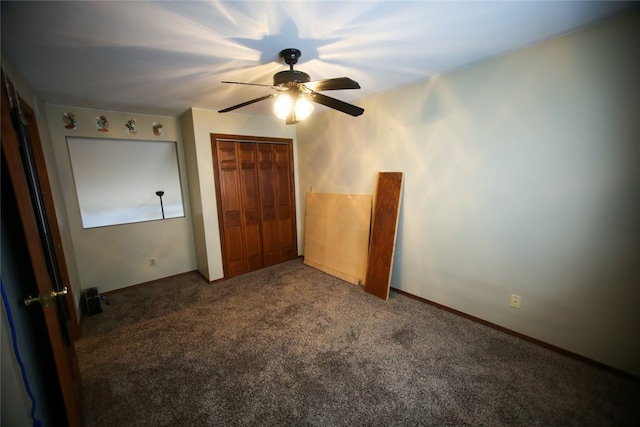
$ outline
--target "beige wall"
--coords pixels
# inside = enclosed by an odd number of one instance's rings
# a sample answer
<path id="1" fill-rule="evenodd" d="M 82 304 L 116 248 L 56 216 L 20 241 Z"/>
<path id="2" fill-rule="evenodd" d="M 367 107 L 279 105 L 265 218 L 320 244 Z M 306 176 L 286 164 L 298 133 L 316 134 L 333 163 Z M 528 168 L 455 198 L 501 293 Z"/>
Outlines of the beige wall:
<path id="1" fill-rule="evenodd" d="M 640 39 L 640 19 L 637 13 L 606 24 L 360 102 L 367 112 L 358 118 L 332 112 L 317 114 L 294 128 L 272 119 L 194 109 L 180 119 L 52 106 L 37 106 L 41 134 L 73 287 L 77 299 L 80 287 L 98 286 L 102 292 L 198 268 L 211 281 L 223 276 L 209 133 L 222 133 L 294 138 L 299 244 L 302 250 L 304 194 L 312 188 L 317 192 L 373 193 L 378 170 L 404 170 L 405 182 L 392 286 L 640 376 L 640 346 L 635 325 L 640 324 L 638 274 L 639 211 L 640 105 L 639 61 L 634 42 Z M 184 187 L 189 180 L 191 195 L 184 189 L 187 217 L 82 231 L 65 141 L 66 135 L 98 136 L 92 121 L 100 114 L 107 114 L 112 124 L 135 118 L 142 130 L 152 121 L 163 121 L 166 139 L 183 143 L 179 127 L 183 127 L 185 147 L 179 150 Z M 34 102 L 33 94 L 3 56 L 3 64 L 27 101 Z M 72 132 L 63 128 L 62 113 L 72 110 L 87 127 Z M 522 295 L 522 307 L 518 310 L 508 307 L 510 294 Z M 108 137 L 130 138 L 123 127 L 108 133 Z M 150 255 L 159 260 L 156 268 L 148 265 Z M 140 131 L 139 139 L 156 138 Z"/>
<path id="2" fill-rule="evenodd" d="M 182 116 L 182 122 L 186 156 L 189 173 L 189 183 L 194 215 L 194 227 L 199 271 L 211 281 L 222 278 L 223 274 L 221 243 L 219 230 L 210 135 L 214 133 L 255 136 L 288 138 L 293 140 L 295 179 L 297 183 L 297 163 L 295 159 L 297 154 L 295 126 L 288 126 L 275 117 L 259 117 L 230 113 L 220 114 L 215 111 L 193 108 Z M 300 196 L 296 189 L 296 207 L 298 219 L 300 217 Z"/>
<path id="3" fill-rule="evenodd" d="M 299 188 L 303 194 L 313 188 L 318 192 L 373 193 L 377 171 L 405 171 L 405 181 L 392 281 L 392 286 L 640 376 L 640 342 L 638 338 L 640 291 L 639 259 L 640 153 L 640 86 L 637 42 L 640 38 L 639 13 L 360 102 L 367 112 L 357 118 L 329 111 L 298 125 Z M 509 307 L 510 294 L 522 296 L 520 310 Z"/>
<path id="4" fill-rule="evenodd" d="M 180 125 L 180 121 L 174 117 L 147 116 L 138 114 L 77 108 L 68 106 L 46 105 L 50 134 L 63 193 L 78 271 L 82 289 L 97 287 L 101 293 L 189 271 L 196 270 L 195 253 L 189 208 L 189 199 Z M 66 141 L 66 136 L 75 136 L 101 138 L 176 141 L 178 145 L 178 155 L 185 208 L 185 217 L 87 229 L 83 229 L 75 189 Z M 95 123 L 96 117 L 104 114 L 110 122 L 109 132 L 104 133 L 97 131 Z M 78 127 L 74 130 L 66 129 L 63 117 L 64 112 L 72 112 L 78 120 Z M 138 132 L 133 135 L 127 134 L 125 124 L 131 118 L 136 120 Z M 163 135 L 159 137 L 153 134 L 152 125 L 153 121 L 163 123 Z M 148 258 L 156 258 L 156 266 L 150 266 Z"/>

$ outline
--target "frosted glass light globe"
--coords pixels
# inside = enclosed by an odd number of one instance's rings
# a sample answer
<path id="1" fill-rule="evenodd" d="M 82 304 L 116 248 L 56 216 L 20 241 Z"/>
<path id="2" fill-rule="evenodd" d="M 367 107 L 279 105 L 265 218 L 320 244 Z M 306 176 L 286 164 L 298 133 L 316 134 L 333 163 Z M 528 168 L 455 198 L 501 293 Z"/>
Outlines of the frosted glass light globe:
<path id="1" fill-rule="evenodd" d="M 291 110 L 292 98 L 288 95 L 280 95 L 274 104 L 274 114 L 281 119 L 286 119 Z M 298 121 L 303 120 L 310 115 L 314 108 L 310 102 L 303 98 L 299 98 L 295 100 L 295 119 Z"/>

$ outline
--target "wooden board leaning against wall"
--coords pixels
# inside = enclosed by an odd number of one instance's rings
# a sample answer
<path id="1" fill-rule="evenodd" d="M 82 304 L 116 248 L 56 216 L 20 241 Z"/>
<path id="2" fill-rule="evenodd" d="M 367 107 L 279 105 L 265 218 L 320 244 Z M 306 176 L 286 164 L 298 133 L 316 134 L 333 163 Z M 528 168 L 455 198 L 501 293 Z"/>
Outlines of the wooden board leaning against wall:
<path id="1" fill-rule="evenodd" d="M 330 193 L 307 193 L 306 203 L 304 263 L 312 267 L 353 284 L 364 282 L 366 275 L 372 200 L 370 195 L 335 194 Z"/>
<path id="2" fill-rule="evenodd" d="M 403 183 L 403 172 L 380 172 L 377 185 L 370 244 L 368 265 L 365 284 L 365 291 L 387 301 L 389 295 L 391 275 L 394 255 Z"/>

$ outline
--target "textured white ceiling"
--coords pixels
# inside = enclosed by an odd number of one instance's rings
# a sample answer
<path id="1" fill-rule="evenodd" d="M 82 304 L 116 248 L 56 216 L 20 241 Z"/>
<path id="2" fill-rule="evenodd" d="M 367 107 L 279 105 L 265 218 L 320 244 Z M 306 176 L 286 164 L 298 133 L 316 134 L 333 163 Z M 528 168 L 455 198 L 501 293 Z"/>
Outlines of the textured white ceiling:
<path id="1" fill-rule="evenodd" d="M 45 102 L 91 108 L 154 114 L 179 115 L 191 107 L 217 110 L 271 93 L 271 88 L 222 84 L 223 80 L 271 84 L 273 74 L 288 68 L 277 55 L 282 49 L 292 47 L 302 50 L 302 56 L 295 67 L 311 75 L 312 80 L 346 76 L 360 82 L 361 90 L 331 91 L 330 96 L 352 102 L 546 40 L 605 19 L 637 4 L 633 2 L 599 1 L 303 1 L 160 1 L 10 2 L 2 0 L 1 5 L 2 52 L 17 67 Z M 268 100 L 235 111 L 248 114 L 270 114 L 272 101 Z"/>

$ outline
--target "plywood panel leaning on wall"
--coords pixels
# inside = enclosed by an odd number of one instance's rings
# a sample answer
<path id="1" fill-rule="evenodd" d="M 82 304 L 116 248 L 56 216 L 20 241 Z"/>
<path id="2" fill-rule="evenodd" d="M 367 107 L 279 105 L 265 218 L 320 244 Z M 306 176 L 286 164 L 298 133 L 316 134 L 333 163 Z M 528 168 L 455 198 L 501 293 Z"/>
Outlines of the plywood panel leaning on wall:
<path id="1" fill-rule="evenodd" d="M 365 291 L 386 300 L 388 299 L 395 246 L 403 180 L 403 172 L 380 172 L 377 186 L 371 234 L 371 243 L 369 253 L 369 260 L 365 284 Z"/>
<path id="2" fill-rule="evenodd" d="M 364 282 L 366 276 L 372 201 L 371 195 L 357 195 L 322 193 L 307 193 L 305 227 L 304 263 L 312 267 L 353 284 Z"/>

